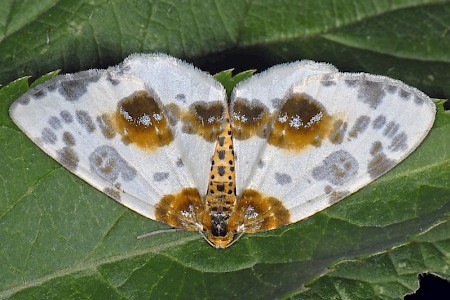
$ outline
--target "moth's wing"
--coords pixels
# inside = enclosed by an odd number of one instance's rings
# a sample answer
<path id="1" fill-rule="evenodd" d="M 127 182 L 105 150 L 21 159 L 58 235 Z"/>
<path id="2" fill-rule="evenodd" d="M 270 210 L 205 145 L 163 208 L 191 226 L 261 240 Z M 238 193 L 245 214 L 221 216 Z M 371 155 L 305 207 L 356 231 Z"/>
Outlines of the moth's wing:
<path id="1" fill-rule="evenodd" d="M 163 54 L 134 54 L 127 58 L 119 67 L 119 71 L 139 77 L 154 90 L 164 105 L 165 109 L 172 117 L 175 134 L 175 142 L 182 150 L 179 162 L 190 170 L 195 184 L 202 196 L 206 194 L 212 155 L 217 137 L 224 127 L 225 121 L 224 114 L 227 106 L 226 93 L 222 85 L 215 80 L 212 76 L 179 59 Z"/>
<path id="2" fill-rule="evenodd" d="M 75 174 L 124 205 L 147 217 L 155 219 L 155 206 L 164 195 L 176 193 L 187 187 L 195 187 L 190 172 L 178 161 L 184 150 L 174 142 L 176 136 L 171 130 L 169 117 L 165 114 L 162 104 L 155 93 L 149 89 L 143 81 L 133 76 L 101 70 L 91 70 L 74 74 L 58 76 L 31 90 L 14 102 L 10 108 L 10 116 L 22 131 L 45 152 Z"/>
<path id="3" fill-rule="evenodd" d="M 422 92 L 403 83 L 386 77 L 366 74 L 335 73 L 337 74 L 311 76 L 293 86 L 291 93 L 286 96 L 280 110 L 272 116 L 271 130 L 265 139 L 265 149 L 259 156 L 261 163 L 254 171 L 252 179 L 245 188 L 256 191 L 279 199 L 290 212 L 290 221 L 294 222 L 307 217 L 329 206 L 366 185 L 391 169 L 410 154 L 423 140 L 433 125 L 435 114 L 435 106 L 431 99 Z"/>
<path id="4" fill-rule="evenodd" d="M 270 119 L 272 114 L 279 110 L 287 93 L 292 85 L 301 81 L 308 76 L 316 74 L 331 74 L 339 71 L 333 66 L 326 63 L 318 63 L 307 60 L 278 65 L 271 68 L 261 73 L 257 74 L 242 82 L 234 89 L 230 103 L 230 112 L 233 131 L 234 143 L 236 158 L 236 182 L 237 194 L 241 194 L 248 185 L 255 168 L 261 164 L 261 154 L 265 147 L 266 141 L 264 137 L 268 131 L 267 124 Z"/>

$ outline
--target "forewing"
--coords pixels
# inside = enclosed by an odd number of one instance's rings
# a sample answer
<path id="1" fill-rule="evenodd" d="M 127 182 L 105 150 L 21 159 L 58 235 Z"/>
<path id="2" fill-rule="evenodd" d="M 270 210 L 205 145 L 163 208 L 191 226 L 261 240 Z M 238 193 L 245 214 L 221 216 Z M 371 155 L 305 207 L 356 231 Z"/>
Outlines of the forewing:
<path id="1" fill-rule="evenodd" d="M 157 95 L 141 80 L 133 76 L 120 74 L 111 71 L 91 70 L 84 72 L 59 76 L 42 84 L 31 90 L 14 102 L 10 109 L 10 116 L 23 132 L 45 152 L 75 174 L 90 184 L 126 206 L 149 218 L 155 218 L 154 207 L 164 195 L 176 193 L 187 187 L 195 187 L 191 174 L 178 162 L 184 151 L 175 142 L 175 138 L 170 125 L 169 117 L 165 114 L 164 107 Z"/>
<path id="2" fill-rule="evenodd" d="M 308 76 L 316 74 L 331 74 L 337 72 L 336 68 L 330 64 L 313 62 L 308 60 L 302 60 L 302 61 L 278 65 L 249 78 L 238 85 L 233 92 L 230 103 L 230 112 L 233 131 L 234 142 L 236 157 L 236 183 L 237 193 L 240 195 L 247 186 L 257 167 L 261 165 L 260 159 L 266 145 L 266 139 L 269 129 L 267 126 L 270 122 L 272 115 L 279 110 L 287 93 L 293 84 L 300 82 Z"/>
<path id="3" fill-rule="evenodd" d="M 163 54 L 137 54 L 129 56 L 117 69 L 121 72 L 134 75 L 142 79 L 156 93 L 163 104 L 165 109 L 171 117 L 177 146 L 183 149 L 179 162 L 191 171 L 195 184 L 201 195 L 205 195 L 207 190 L 208 178 L 211 165 L 211 159 L 217 137 L 221 132 L 225 125 L 226 95 L 224 88 L 210 75 L 179 59 Z"/>
<path id="4" fill-rule="evenodd" d="M 292 223 L 305 218 L 329 206 L 366 185 L 391 169 L 410 154 L 424 139 L 434 122 L 435 106 L 431 99 L 421 92 L 396 80 L 381 76 L 365 74 L 336 73 L 332 74 L 311 76 L 294 85 L 290 93 L 284 98 L 279 110 L 271 116 L 270 131 L 263 138 L 255 137 L 264 140 L 264 149 L 259 153 L 257 167 L 253 169 L 251 181 L 244 187 L 279 199 L 290 212 Z"/>

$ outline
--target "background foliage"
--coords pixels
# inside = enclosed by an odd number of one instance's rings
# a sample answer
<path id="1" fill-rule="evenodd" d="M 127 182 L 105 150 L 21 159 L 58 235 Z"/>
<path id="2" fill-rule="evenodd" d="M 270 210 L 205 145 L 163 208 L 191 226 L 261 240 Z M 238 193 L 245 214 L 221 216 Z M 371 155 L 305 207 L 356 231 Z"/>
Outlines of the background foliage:
<path id="1" fill-rule="evenodd" d="M 450 22 L 450 2 L 424 0 L 338 1 L 327 0 L 283 1 L 131 1 L 5 0 L 0 7 L 0 83 L 7 86 L 0 90 L 0 263 L 0 298 L 107 298 L 123 299 L 175 297 L 221 298 L 240 297 L 260 298 L 289 297 L 302 299 L 335 298 L 354 299 L 399 298 L 417 288 L 417 274 L 428 270 L 448 278 L 450 271 L 450 167 L 450 116 L 443 108 L 443 101 L 437 102 L 439 111 L 434 127 L 423 145 L 395 169 L 354 195 L 307 220 L 266 233 L 245 236 L 231 248 L 221 251 L 211 248 L 195 233 L 169 233 L 138 241 L 136 235 L 165 227 L 126 209 L 71 174 L 40 151 L 12 123 L 7 113 L 10 103 L 29 88 L 27 79 L 12 80 L 25 75 L 38 76 L 57 69 L 68 72 L 115 65 L 130 53 L 159 51 L 183 58 L 212 73 L 231 68 L 241 71 L 249 69 L 261 70 L 278 63 L 305 58 L 332 63 L 343 71 L 368 72 L 394 77 L 421 89 L 434 98 L 448 98 L 450 93 Z M 221 73 L 222 80 L 233 83 L 229 73 Z"/>

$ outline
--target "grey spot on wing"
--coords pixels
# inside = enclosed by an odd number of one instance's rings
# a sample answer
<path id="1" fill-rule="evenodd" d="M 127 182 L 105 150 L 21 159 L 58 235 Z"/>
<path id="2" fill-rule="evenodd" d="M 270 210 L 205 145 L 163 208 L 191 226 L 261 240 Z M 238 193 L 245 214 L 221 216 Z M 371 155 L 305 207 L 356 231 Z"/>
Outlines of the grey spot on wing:
<path id="1" fill-rule="evenodd" d="M 113 76 L 110 72 L 107 72 L 107 76 L 106 77 L 107 81 L 108 81 L 114 86 L 118 85 L 120 82 L 121 81 L 114 77 Z"/>
<path id="2" fill-rule="evenodd" d="M 180 102 L 185 103 L 186 101 L 186 95 L 182 94 L 177 94 L 175 97 L 176 100 Z"/>
<path id="3" fill-rule="evenodd" d="M 71 101 L 75 101 L 77 100 L 87 92 L 87 84 L 88 84 L 87 80 L 83 79 L 75 79 L 73 80 L 60 82 L 59 92 L 66 100 Z"/>
<path id="4" fill-rule="evenodd" d="M 327 87 L 333 86 L 336 85 L 336 82 L 332 80 L 332 76 L 330 74 L 326 74 L 322 77 L 321 84 L 322 86 Z"/>
<path id="5" fill-rule="evenodd" d="M 313 169 L 312 174 L 313 178 L 317 180 L 326 180 L 335 185 L 341 185 L 347 182 L 352 179 L 357 175 L 359 166 L 357 160 L 348 152 L 344 150 L 339 150 L 332 153 L 326 157 L 323 161 L 321 165 Z"/>
<path id="6" fill-rule="evenodd" d="M 98 126 L 99 126 L 104 137 L 108 139 L 111 139 L 115 137 L 116 133 L 114 130 L 110 117 L 106 114 L 102 114 L 101 116 L 97 116 L 96 121 L 97 119 Z"/>
<path id="7" fill-rule="evenodd" d="M 347 122 L 343 122 L 342 120 L 337 120 L 333 123 L 333 127 L 329 135 L 328 136 L 329 140 L 334 144 L 341 144 L 343 141 L 345 134 L 347 130 Z"/>
<path id="8" fill-rule="evenodd" d="M 276 181 L 279 185 L 284 185 L 288 184 L 292 182 L 292 179 L 290 175 L 285 173 L 280 173 L 276 172 L 274 176 Z"/>
<path id="9" fill-rule="evenodd" d="M 77 154 L 72 147 L 63 147 L 62 149 L 57 152 L 57 161 L 61 163 L 63 166 L 72 171 L 76 169 L 78 165 L 79 159 Z"/>
<path id="10" fill-rule="evenodd" d="M 49 128 L 47 127 L 43 129 L 41 135 L 42 133 L 42 140 L 44 143 L 51 144 L 55 144 L 57 140 L 57 137 L 55 133 Z"/>
<path id="11" fill-rule="evenodd" d="M 60 129 L 62 128 L 61 121 L 55 116 L 51 116 L 48 121 L 49 124 L 53 129 L 58 130 L 56 129 Z"/>
<path id="12" fill-rule="evenodd" d="M 180 158 L 179 158 L 176 163 L 176 166 L 180 168 L 184 166 L 183 160 Z"/>
<path id="13" fill-rule="evenodd" d="M 395 161 L 388 158 L 384 153 L 380 152 L 373 156 L 372 160 L 369 161 L 368 166 L 368 172 L 371 177 L 372 178 L 376 178 L 387 172 L 389 170 L 395 165 Z"/>
<path id="14" fill-rule="evenodd" d="M 68 133 L 67 131 L 63 133 L 63 142 L 68 146 L 74 146 L 75 144 L 75 139 L 73 135 L 69 132 Z"/>
<path id="15" fill-rule="evenodd" d="M 348 87 L 355 87 L 357 86 L 359 81 L 354 79 L 347 79 L 346 78 L 345 83 Z"/>
<path id="16" fill-rule="evenodd" d="M 157 172 L 153 174 L 153 177 L 154 181 L 159 182 L 163 181 L 169 178 L 169 173 L 165 172 Z"/>
<path id="17" fill-rule="evenodd" d="M 394 85 L 387 85 L 386 89 L 388 93 L 392 94 L 396 92 L 398 88 L 398 87 Z"/>
<path id="18" fill-rule="evenodd" d="M 381 142 L 379 141 L 375 141 L 372 145 L 370 152 L 373 156 L 374 155 L 381 152 L 383 150 L 383 146 Z"/>
<path id="19" fill-rule="evenodd" d="M 48 91 L 52 92 L 56 90 L 57 88 L 57 87 L 56 83 L 51 83 L 53 84 L 49 84 L 47 87 Z"/>
<path id="20" fill-rule="evenodd" d="M 408 146 L 407 143 L 407 135 L 404 131 L 401 132 L 392 138 L 391 143 L 388 148 L 393 151 L 406 150 Z"/>
<path id="21" fill-rule="evenodd" d="M 39 99 L 45 96 L 46 95 L 46 91 L 43 89 L 38 89 L 40 90 L 36 90 L 35 92 L 32 92 L 33 96 L 37 99 Z"/>
<path id="22" fill-rule="evenodd" d="M 367 128 L 370 122 L 370 117 L 366 116 L 362 116 L 358 117 L 349 133 L 349 137 L 353 138 L 357 138 L 359 133 L 360 134 L 363 133 Z"/>
<path id="23" fill-rule="evenodd" d="M 137 174 L 136 170 L 127 163 L 113 147 L 107 145 L 103 145 L 94 150 L 89 157 L 90 167 L 91 171 L 106 181 L 113 182 L 117 180 L 120 174 L 124 181 L 129 181 L 133 179 Z"/>
<path id="24" fill-rule="evenodd" d="M 380 115 L 373 121 L 372 125 L 374 129 L 381 129 L 384 125 L 386 122 L 386 117 L 384 115 Z"/>
<path id="25" fill-rule="evenodd" d="M 346 197 L 351 194 L 350 193 L 349 191 L 338 191 L 334 190 L 331 186 L 327 186 L 324 188 L 324 192 L 328 195 L 329 200 L 329 204 L 333 204 Z"/>
<path id="26" fill-rule="evenodd" d="M 388 138 L 392 138 L 397 132 L 399 129 L 399 124 L 396 123 L 392 121 L 388 123 L 387 123 L 383 132 L 383 135 L 387 136 Z"/>
<path id="27" fill-rule="evenodd" d="M 283 100 L 279 98 L 276 98 L 271 100 L 272 106 L 275 109 L 279 109 L 281 108 L 283 104 Z"/>
<path id="28" fill-rule="evenodd" d="M 377 108 L 380 103 L 381 105 L 382 100 L 385 95 L 385 92 L 383 88 L 383 84 L 379 82 L 377 82 L 366 80 L 362 80 L 359 86 L 358 93 L 358 100 L 368 104 L 371 108 L 375 109 Z"/>
<path id="29" fill-rule="evenodd" d="M 418 105 L 422 105 L 424 102 L 425 101 L 421 98 L 417 96 L 414 97 L 414 102 Z"/>
<path id="30" fill-rule="evenodd" d="M 16 100 L 16 102 L 22 104 L 22 105 L 26 105 L 29 104 L 30 100 L 30 98 L 27 94 L 26 96 L 22 96 Z"/>
<path id="31" fill-rule="evenodd" d="M 73 117 L 70 112 L 66 111 L 68 110 L 64 110 L 60 112 L 60 115 L 63 121 L 63 122 L 68 123 L 74 122 L 73 121 Z"/>
<path id="32" fill-rule="evenodd" d="M 411 94 L 410 92 L 404 90 L 400 90 L 399 95 L 403 100 L 408 100 Z"/>
<path id="33" fill-rule="evenodd" d="M 260 169 L 264 168 L 265 164 L 263 160 L 260 159 L 258 162 L 258 166 Z"/>
<path id="34" fill-rule="evenodd" d="M 92 133 L 94 130 L 95 132 L 95 125 L 91 117 L 87 111 L 83 110 L 78 110 L 76 111 L 76 115 L 77 121 L 88 131 L 86 132 Z"/>
<path id="35" fill-rule="evenodd" d="M 110 197 L 116 200 L 116 201 L 120 201 L 121 197 L 120 198 L 120 193 L 119 191 L 112 188 L 107 187 L 103 189 L 103 192 Z"/>

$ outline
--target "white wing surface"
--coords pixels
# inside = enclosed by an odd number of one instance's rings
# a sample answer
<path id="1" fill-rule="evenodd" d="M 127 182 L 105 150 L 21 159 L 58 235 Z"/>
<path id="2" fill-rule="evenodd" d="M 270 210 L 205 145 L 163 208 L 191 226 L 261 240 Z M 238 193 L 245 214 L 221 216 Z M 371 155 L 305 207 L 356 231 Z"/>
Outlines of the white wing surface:
<path id="1" fill-rule="evenodd" d="M 271 68 L 261 73 L 257 74 L 242 82 L 236 87 L 232 94 L 230 108 L 231 120 L 233 128 L 233 135 L 236 139 L 234 143 L 236 156 L 237 188 L 237 193 L 241 194 L 244 188 L 248 186 L 250 178 L 253 174 L 257 166 L 261 164 L 260 159 L 261 153 L 264 149 L 266 144 L 265 137 L 269 130 L 268 126 L 271 115 L 280 109 L 284 98 L 292 85 L 301 81 L 308 76 L 316 74 L 332 74 L 338 71 L 334 66 L 324 63 L 318 63 L 307 60 L 278 65 Z"/>
<path id="2" fill-rule="evenodd" d="M 291 88 L 286 89 L 286 95 L 274 109 L 273 107 L 273 94 L 266 97 L 261 93 L 257 93 L 261 108 L 269 112 L 264 117 L 264 122 L 252 124 L 242 124 L 242 114 L 238 114 L 245 132 L 235 139 L 236 154 L 256 147 L 252 154 L 245 157 L 245 161 L 240 161 L 237 176 L 245 176 L 237 179 L 238 190 L 243 191 L 247 189 L 254 190 L 279 199 L 290 212 L 291 222 L 295 222 L 320 211 L 361 188 L 388 171 L 409 155 L 423 140 L 433 124 L 435 113 L 435 106 L 431 99 L 421 92 L 401 82 L 386 77 L 366 74 L 335 73 L 331 74 L 312 75 L 296 82 Z M 244 96 L 248 99 L 255 99 L 252 88 Z M 236 94 L 243 94 L 236 90 Z"/>
<path id="3" fill-rule="evenodd" d="M 156 81 L 147 80 L 125 73 L 123 69 L 95 70 L 59 76 L 42 84 L 31 90 L 14 102 L 10 109 L 10 114 L 14 122 L 45 152 L 75 174 L 124 205 L 147 217 L 155 219 L 155 206 L 163 196 L 176 193 L 187 188 L 206 188 L 208 173 L 194 161 L 206 162 L 207 169 L 214 145 L 212 138 L 203 132 L 217 130 L 223 122 L 220 112 L 225 100 L 225 94 L 222 88 L 208 76 L 180 61 L 162 55 L 160 60 L 146 62 L 148 68 L 152 72 L 152 63 L 158 64 L 157 69 L 164 63 L 173 64 L 166 77 L 159 73 Z M 188 84 L 177 77 L 177 73 L 186 73 L 186 68 L 190 68 L 190 74 L 185 74 L 186 78 L 190 76 L 198 78 L 197 86 L 189 88 Z M 207 116 L 218 117 L 205 127 L 198 119 Z M 211 96 L 200 99 L 199 94 L 211 88 Z M 164 79 L 171 80 L 166 91 L 161 85 Z M 184 85 L 179 89 L 180 93 L 175 94 L 177 84 Z M 127 62 L 135 62 L 140 56 L 136 56 Z M 187 151 L 186 145 L 193 147 L 194 151 Z M 189 143 L 190 137 L 195 142 Z M 208 115 L 212 111 L 217 114 Z M 202 151 L 194 150 L 201 147 Z"/>
<path id="4" fill-rule="evenodd" d="M 221 133 L 225 122 L 224 113 L 227 105 L 226 98 L 226 93 L 222 85 L 217 82 L 213 77 L 189 64 L 178 59 L 164 54 L 135 54 L 127 58 L 119 67 L 120 71 L 137 76 L 153 89 L 172 116 L 180 120 L 174 127 L 176 134 L 175 142 L 184 150 L 181 158 L 183 163 L 191 172 L 196 186 L 202 196 L 206 194 L 211 161 L 217 136 Z"/>

